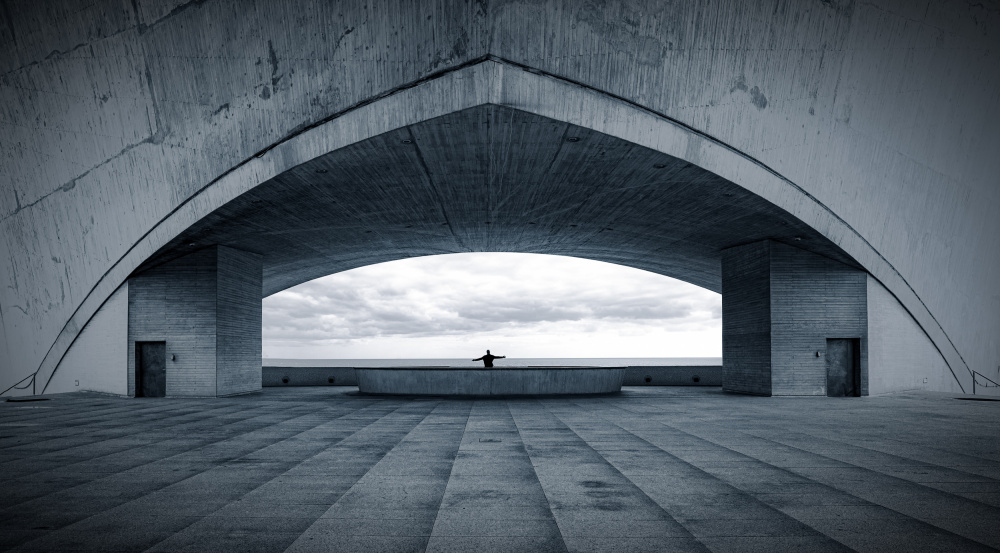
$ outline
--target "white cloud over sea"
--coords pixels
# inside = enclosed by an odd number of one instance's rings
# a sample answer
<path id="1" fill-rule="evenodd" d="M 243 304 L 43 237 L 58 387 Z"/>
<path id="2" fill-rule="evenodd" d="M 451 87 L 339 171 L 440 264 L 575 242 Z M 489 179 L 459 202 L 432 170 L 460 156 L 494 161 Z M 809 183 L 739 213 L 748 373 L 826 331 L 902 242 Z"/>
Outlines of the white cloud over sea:
<path id="1" fill-rule="evenodd" d="M 721 357 L 721 295 L 663 276 L 616 265 L 566 257 L 507 253 L 467 253 L 416 258 L 369 266 L 317 279 L 270 296 L 263 301 L 263 354 L 272 358 L 457 358 L 478 356 L 487 348 L 510 357 Z"/>

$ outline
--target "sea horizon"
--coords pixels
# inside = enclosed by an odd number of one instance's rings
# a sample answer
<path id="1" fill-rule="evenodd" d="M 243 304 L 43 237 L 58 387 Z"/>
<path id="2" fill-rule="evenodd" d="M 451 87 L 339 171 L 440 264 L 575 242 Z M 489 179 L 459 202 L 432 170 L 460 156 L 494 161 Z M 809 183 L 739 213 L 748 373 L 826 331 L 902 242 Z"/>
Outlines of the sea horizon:
<path id="1" fill-rule="evenodd" d="M 591 366 L 604 367 L 627 366 L 721 366 L 722 357 L 601 357 L 519 358 L 512 357 L 495 360 L 496 368 L 531 366 Z M 353 359 L 289 358 L 277 358 L 263 357 L 262 366 L 285 367 L 377 367 L 392 366 L 419 367 L 423 366 L 468 367 L 481 366 L 481 362 L 474 362 L 470 359 L 452 358 L 375 358 Z"/>

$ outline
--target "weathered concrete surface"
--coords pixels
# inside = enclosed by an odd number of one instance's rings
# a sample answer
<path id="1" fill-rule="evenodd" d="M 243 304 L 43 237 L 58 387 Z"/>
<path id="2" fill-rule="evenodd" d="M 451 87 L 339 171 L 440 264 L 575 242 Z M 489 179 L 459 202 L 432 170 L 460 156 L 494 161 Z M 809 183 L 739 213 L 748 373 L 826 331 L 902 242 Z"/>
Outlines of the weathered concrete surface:
<path id="1" fill-rule="evenodd" d="M 868 382 L 868 394 L 874 395 L 913 390 L 929 390 L 962 392 L 944 362 L 926 339 L 923 332 L 881 284 L 869 275 L 867 287 L 869 337 L 867 346 L 868 368 Z M 976 391 L 981 394 L 997 395 L 998 388 Z M 1000 381 L 1000 373 L 986 374 L 994 380 Z"/>
<path id="2" fill-rule="evenodd" d="M 135 395 L 136 353 L 138 342 L 166 342 L 166 396 L 222 396 L 253 392 L 261 389 L 261 260 L 258 254 L 221 246 L 211 246 L 175 259 L 133 276 L 128 282 L 127 378 L 129 395 Z"/>
<path id="3" fill-rule="evenodd" d="M 723 362 L 725 369 L 723 386 L 726 391 L 765 395 L 827 395 L 827 340 L 841 338 L 859 339 L 860 344 L 858 393 L 868 395 L 869 374 L 868 347 L 869 338 L 867 289 L 870 276 L 859 270 L 828 258 L 787 245 L 768 240 L 727 249 L 723 254 Z M 881 358 L 882 363 L 871 370 L 892 381 L 892 369 L 898 365 L 891 358 Z M 899 342 L 894 335 L 882 338 L 883 343 L 905 348 L 913 344 Z M 904 366 L 897 372 L 905 372 L 913 368 Z"/>
<path id="4" fill-rule="evenodd" d="M 46 389 L 47 393 L 55 394 L 82 391 L 93 391 L 124 396 L 129 395 L 129 342 L 121 338 L 128 335 L 128 283 L 126 282 L 111 296 L 76 340 L 60 363 L 59 370 L 55 372 Z"/>
<path id="5" fill-rule="evenodd" d="M 633 366 L 627 367 L 623 381 L 623 386 L 721 386 L 723 382 L 723 366 L 702 366 Z"/>
<path id="6" fill-rule="evenodd" d="M 265 295 L 329 273 L 409 255 L 423 255 L 464 251 L 525 251 L 599 259 L 670 275 L 713 290 L 722 290 L 718 251 L 733 244 L 767 238 L 787 241 L 845 263 L 857 264 L 849 253 L 775 204 L 677 156 L 564 121 L 493 104 L 481 104 L 412 123 L 345 146 L 295 166 L 258 185 L 191 224 L 142 264 L 146 268 L 183 255 L 193 247 L 218 243 L 263 254 Z M 486 89 L 517 83 L 524 70 L 485 61 L 451 76 L 450 80 L 473 79 Z M 420 86 L 408 93 L 427 102 L 433 88 Z M 296 157 L 308 155 L 301 146 L 292 150 Z"/>
<path id="7" fill-rule="evenodd" d="M 927 393 L 865 398 L 768 398 L 726 395 L 713 388 L 642 387 L 602 398 L 491 400 L 407 399 L 353 395 L 350 388 L 265 389 L 261 394 L 221 399 L 122 399 L 75 393 L 36 403 L 0 403 L 0 549 L 17 551 L 230 552 L 516 551 L 871 552 L 902 551 L 995 551 L 1000 545 L 996 527 L 1000 514 L 999 402 L 965 401 Z"/>
<path id="8" fill-rule="evenodd" d="M 262 370 L 262 387 L 299 386 L 357 386 L 357 376 L 353 367 L 295 367 L 273 366 L 263 365 Z"/>
<path id="9" fill-rule="evenodd" d="M 220 0 L 194 3 L 70 2 L 8 6 L 0 15 L 0 119 L 3 123 L 0 199 L 0 274 L 5 276 L 0 295 L 0 389 L 43 366 L 46 380 L 91 316 L 138 265 L 195 221 L 162 228 L 171 214 L 208 213 L 236 196 L 195 193 L 235 167 L 263 182 L 278 159 L 252 156 L 295 132 L 375 97 L 482 56 L 493 55 L 644 106 L 759 161 L 803 191 L 803 198 L 764 195 L 849 252 L 870 248 L 856 260 L 878 278 L 932 339 L 953 369 L 965 365 L 991 374 L 1000 360 L 1000 255 L 997 251 L 1000 151 L 998 14 L 985 6 L 944 2 L 727 2 L 720 4 L 641 2 L 600 6 L 572 2 L 382 3 L 328 5 L 321 2 L 229 3 Z M 719 163 L 718 152 L 701 146 L 680 157 L 702 167 Z M 535 107 L 563 101 L 523 89 L 508 100 Z M 635 122 L 590 109 L 579 114 L 627 128 Z M 393 119 L 428 106 L 404 105 L 371 117 Z M 830 210 L 828 215 L 809 215 L 809 198 Z M 443 102 L 462 95 L 460 86 L 436 95 Z M 726 177 L 742 185 L 747 170 Z"/>
<path id="10" fill-rule="evenodd" d="M 356 367 L 359 392 L 371 394 L 450 396 L 532 396 L 592 394 L 607 394 L 621 391 L 625 368 L 600 367 L 588 368 L 556 367 L 531 367 L 476 369 L 450 368 L 382 368 Z"/>
<path id="11" fill-rule="evenodd" d="M 722 366 L 636 366 L 626 367 L 622 385 L 627 386 L 722 386 Z M 262 386 L 267 387 L 292 386 L 357 386 L 357 377 L 353 367 L 288 367 L 264 365 L 262 369 Z M 939 378 L 947 376 L 947 369 L 938 368 Z"/>

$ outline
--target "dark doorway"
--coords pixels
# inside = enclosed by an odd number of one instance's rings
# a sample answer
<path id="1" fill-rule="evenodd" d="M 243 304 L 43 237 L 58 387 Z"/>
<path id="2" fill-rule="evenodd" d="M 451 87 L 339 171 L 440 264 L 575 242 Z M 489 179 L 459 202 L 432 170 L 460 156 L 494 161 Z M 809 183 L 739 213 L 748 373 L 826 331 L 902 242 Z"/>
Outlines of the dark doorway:
<path id="1" fill-rule="evenodd" d="M 846 339 L 827 339 L 827 396 L 832 397 L 853 397 L 860 396 L 860 340 L 856 338 Z"/>
<path id="2" fill-rule="evenodd" d="M 165 342 L 136 342 L 136 349 L 137 358 L 136 363 L 136 397 L 164 397 L 166 388 L 165 355 Z"/>

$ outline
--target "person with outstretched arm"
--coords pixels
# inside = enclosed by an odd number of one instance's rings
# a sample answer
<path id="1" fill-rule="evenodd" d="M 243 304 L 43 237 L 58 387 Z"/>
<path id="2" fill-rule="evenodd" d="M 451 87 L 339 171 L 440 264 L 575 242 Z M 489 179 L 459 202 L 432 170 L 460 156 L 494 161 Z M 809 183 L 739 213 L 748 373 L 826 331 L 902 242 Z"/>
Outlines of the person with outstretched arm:
<path id="1" fill-rule="evenodd" d="M 471 361 L 478 361 L 482 360 L 484 362 L 485 368 L 493 368 L 493 363 L 494 359 L 504 359 L 506 356 L 495 356 L 491 354 L 489 350 L 487 350 L 485 355 Z"/>

